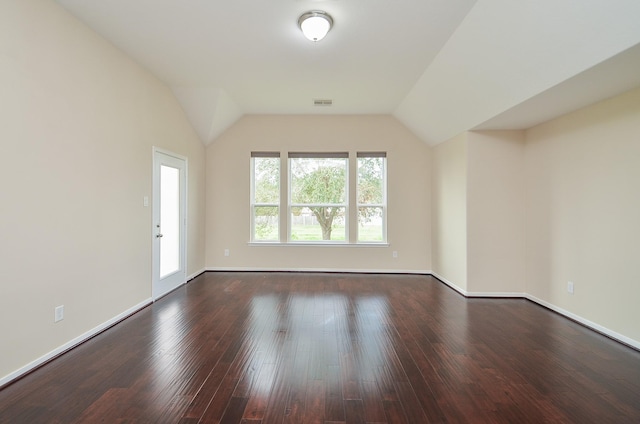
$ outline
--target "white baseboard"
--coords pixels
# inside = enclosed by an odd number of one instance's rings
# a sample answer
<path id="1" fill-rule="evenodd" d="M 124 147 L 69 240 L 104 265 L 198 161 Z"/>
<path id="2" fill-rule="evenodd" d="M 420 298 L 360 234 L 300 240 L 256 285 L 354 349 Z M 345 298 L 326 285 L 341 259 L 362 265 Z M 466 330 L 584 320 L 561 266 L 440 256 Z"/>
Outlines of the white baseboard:
<path id="1" fill-rule="evenodd" d="M 477 298 L 525 298 L 525 293 L 517 292 L 467 292 L 466 297 Z"/>
<path id="2" fill-rule="evenodd" d="M 634 348 L 640 351 L 640 341 L 635 340 L 618 333 L 559 307 L 548 302 L 526 293 L 508 292 L 469 292 L 463 289 L 434 272 L 432 275 L 465 297 L 482 297 L 505 298 L 524 298 L 549 309 L 565 317 L 575 321 L 593 330 L 624 344 Z"/>
<path id="3" fill-rule="evenodd" d="M 54 358 L 75 347 L 105 330 L 152 303 L 152 299 L 150 298 L 145 300 L 92 329 L 66 343 L 15 371 L 1 378 L 0 379 L 0 388 L 26 374 Z"/>
<path id="4" fill-rule="evenodd" d="M 207 271 L 207 269 L 205 268 L 203 268 L 187 276 L 186 281 L 187 282 L 188 282 L 201 274 Z"/>
<path id="5" fill-rule="evenodd" d="M 429 273 L 454 290 L 466 297 L 468 296 L 467 291 L 458 286 L 457 285 L 438 274 L 434 272 Z"/>
<path id="6" fill-rule="evenodd" d="M 525 298 L 531 301 L 547 308 L 579 323 L 593 330 L 613 339 L 636 349 L 636 350 L 640 350 L 640 341 L 635 340 L 618 333 L 566 310 L 529 294 L 525 294 Z"/>
<path id="7" fill-rule="evenodd" d="M 327 268 L 295 268 L 279 267 L 275 268 L 261 267 L 208 267 L 205 271 L 234 272 L 315 272 L 338 273 L 354 273 L 377 274 L 407 274 L 430 275 L 433 273 L 429 270 L 413 270 L 391 269 L 349 269 Z"/>

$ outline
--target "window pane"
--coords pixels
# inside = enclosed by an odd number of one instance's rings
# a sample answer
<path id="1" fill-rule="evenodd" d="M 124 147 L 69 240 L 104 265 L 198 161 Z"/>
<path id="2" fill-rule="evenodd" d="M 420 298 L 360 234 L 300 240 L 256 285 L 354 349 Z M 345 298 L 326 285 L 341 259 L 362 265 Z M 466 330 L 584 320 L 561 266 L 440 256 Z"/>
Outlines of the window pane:
<path id="1" fill-rule="evenodd" d="M 386 154 L 383 152 L 357 153 L 358 173 L 357 191 L 358 209 L 358 242 L 386 242 L 386 219 L 385 215 L 386 207 Z"/>
<path id="2" fill-rule="evenodd" d="M 346 204 L 347 158 L 290 158 L 291 178 L 291 202 L 295 204 Z"/>
<path id="3" fill-rule="evenodd" d="M 279 240 L 279 208 L 274 206 L 260 206 L 258 207 L 254 207 L 254 240 L 265 241 L 275 241 Z"/>
<path id="4" fill-rule="evenodd" d="M 384 226 L 383 213 L 384 211 L 382 207 L 359 207 L 358 214 L 358 242 L 384 242 Z"/>
<path id="5" fill-rule="evenodd" d="M 384 167 L 385 157 L 358 157 L 358 204 L 384 204 Z"/>
<path id="6" fill-rule="evenodd" d="M 161 164 L 160 169 L 160 229 L 163 236 L 160 240 L 160 278 L 164 278 L 168 275 L 180 270 L 180 210 L 180 180 L 179 169 Z"/>
<path id="7" fill-rule="evenodd" d="M 252 241 L 278 241 L 279 237 L 280 171 L 280 158 L 278 152 L 252 152 L 252 179 L 253 185 L 252 189 L 251 210 L 253 216 Z"/>
<path id="8" fill-rule="evenodd" d="M 291 241 L 345 241 L 346 237 L 345 220 L 345 207 L 340 207 L 317 206 L 315 207 L 291 207 Z"/>
<path id="9" fill-rule="evenodd" d="M 278 203 L 280 191 L 279 178 L 280 173 L 279 169 L 280 161 L 279 157 L 254 157 L 254 203 Z"/>

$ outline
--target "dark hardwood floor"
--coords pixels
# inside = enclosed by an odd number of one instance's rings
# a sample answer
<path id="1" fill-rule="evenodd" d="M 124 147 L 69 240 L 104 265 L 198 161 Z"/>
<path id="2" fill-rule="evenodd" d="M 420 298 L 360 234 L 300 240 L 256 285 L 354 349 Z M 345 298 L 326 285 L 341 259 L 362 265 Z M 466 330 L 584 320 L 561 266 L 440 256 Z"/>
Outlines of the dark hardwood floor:
<path id="1" fill-rule="evenodd" d="M 430 276 L 407 275 L 315 274 L 303 273 L 206 273 L 135 315 L 0 391 L 0 423 L 245 423 L 250 424 L 297 423 L 640 423 L 640 353 L 613 341 L 524 299 L 466 299 Z"/>

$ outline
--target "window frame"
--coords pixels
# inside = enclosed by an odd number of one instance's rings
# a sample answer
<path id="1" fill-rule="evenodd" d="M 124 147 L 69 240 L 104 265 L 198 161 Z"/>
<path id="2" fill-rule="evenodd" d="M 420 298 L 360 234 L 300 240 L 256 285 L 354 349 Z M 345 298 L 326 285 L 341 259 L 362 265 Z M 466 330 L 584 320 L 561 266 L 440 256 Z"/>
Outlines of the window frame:
<path id="1" fill-rule="evenodd" d="M 287 162 L 288 184 L 287 191 L 288 195 L 287 202 L 287 243 L 296 244 L 312 244 L 316 245 L 331 244 L 350 244 L 349 229 L 349 210 L 350 196 L 349 161 L 350 157 L 349 152 L 289 152 L 287 156 Z M 293 203 L 292 199 L 293 191 L 293 186 L 292 181 L 293 177 L 292 166 L 292 159 L 343 159 L 345 164 L 345 176 L 344 199 L 344 203 Z M 345 226 L 344 235 L 344 240 L 294 240 L 292 237 L 293 216 L 292 209 L 298 207 L 302 208 L 319 207 L 336 207 L 344 209 L 343 217 Z"/>
<path id="2" fill-rule="evenodd" d="M 252 151 L 250 157 L 250 233 L 249 244 L 259 246 L 305 246 L 380 247 L 389 246 L 388 228 L 388 156 L 386 151 L 366 152 L 343 151 L 319 152 Z M 291 158 L 339 158 L 345 160 L 345 182 L 344 203 L 292 203 L 292 171 Z M 332 240 L 292 240 L 292 207 L 328 206 L 344 208 L 344 239 Z M 359 189 L 359 160 L 363 157 L 383 157 L 382 189 L 383 203 L 359 203 Z M 278 202 L 256 202 L 255 158 L 277 158 L 278 175 Z M 382 208 L 382 240 L 366 240 L 360 241 L 360 216 L 359 212 L 362 207 Z M 268 239 L 256 239 L 256 217 L 255 212 L 257 207 L 276 207 L 277 213 L 274 217 L 276 221 L 277 229 L 275 237 Z"/>
<path id="3" fill-rule="evenodd" d="M 280 152 L 251 152 L 250 176 L 251 180 L 250 185 L 250 239 L 251 243 L 279 243 L 281 239 L 280 235 L 281 217 L 281 196 L 282 180 L 281 176 L 282 172 L 281 167 Z M 277 159 L 278 167 L 278 197 L 277 202 L 256 202 L 255 193 L 256 186 L 255 163 L 255 158 L 272 158 Z M 276 238 L 272 239 L 256 239 L 256 219 L 255 210 L 259 207 L 273 207 L 277 208 L 277 213 L 276 217 L 277 227 Z"/>
<path id="4" fill-rule="evenodd" d="M 356 152 L 356 182 L 355 186 L 356 194 L 355 198 L 356 200 L 356 244 L 387 244 L 387 206 L 388 202 L 387 195 L 387 156 L 386 152 Z M 382 169 L 382 203 L 360 203 L 359 199 L 360 181 L 360 172 L 359 159 L 362 158 L 383 158 Z M 382 241 L 364 240 L 360 240 L 360 217 L 359 213 L 361 208 L 382 208 Z"/>

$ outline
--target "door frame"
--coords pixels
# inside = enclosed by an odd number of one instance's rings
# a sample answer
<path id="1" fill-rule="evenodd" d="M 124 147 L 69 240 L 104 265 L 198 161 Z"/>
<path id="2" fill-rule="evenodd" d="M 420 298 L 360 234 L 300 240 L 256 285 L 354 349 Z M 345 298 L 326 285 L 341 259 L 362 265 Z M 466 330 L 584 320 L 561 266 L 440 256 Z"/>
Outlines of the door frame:
<path id="1" fill-rule="evenodd" d="M 188 210 L 188 158 L 167 150 L 153 146 L 152 149 L 152 207 L 151 222 L 152 256 L 152 279 L 151 284 L 152 296 L 153 302 L 179 287 L 185 284 L 187 279 L 187 264 Z M 184 172 L 180 176 L 180 214 L 182 219 L 180 243 L 181 269 L 170 276 L 180 277 L 177 283 L 173 284 L 167 288 L 161 288 L 160 267 L 160 243 L 156 226 L 159 220 L 160 192 L 160 177 L 159 173 L 160 165 L 157 154 L 168 156 L 174 159 L 181 160 L 184 164 Z"/>

